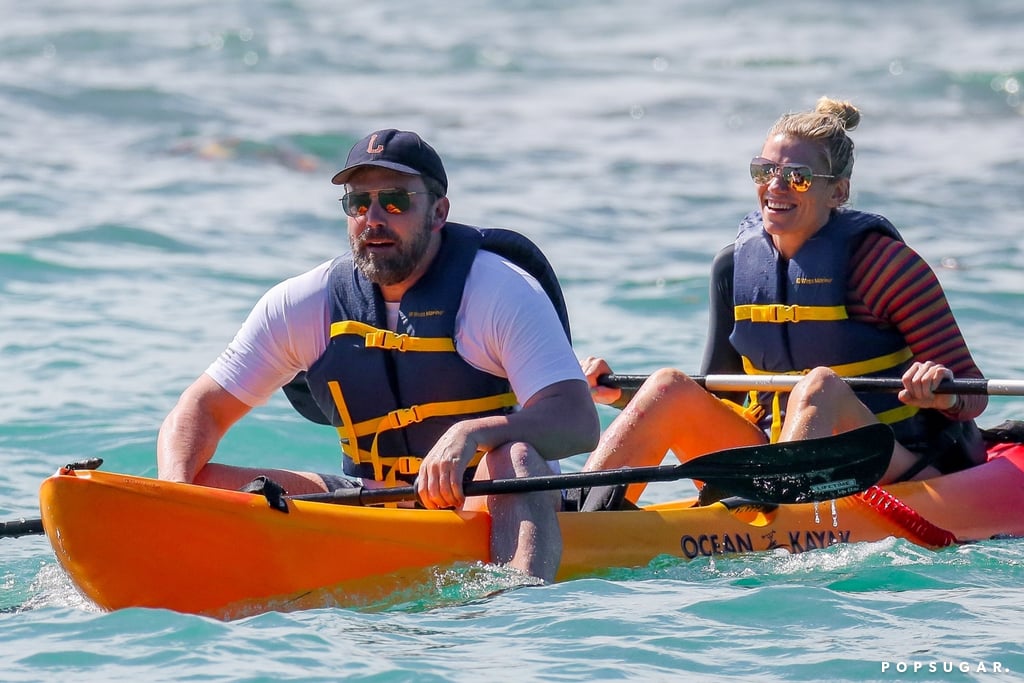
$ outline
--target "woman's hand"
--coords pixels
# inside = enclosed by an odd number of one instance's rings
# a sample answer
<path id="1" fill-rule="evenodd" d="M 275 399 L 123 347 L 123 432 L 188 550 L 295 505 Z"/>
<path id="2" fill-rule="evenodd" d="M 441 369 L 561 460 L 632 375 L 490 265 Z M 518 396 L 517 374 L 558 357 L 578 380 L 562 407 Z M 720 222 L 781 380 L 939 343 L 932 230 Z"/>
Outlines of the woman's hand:
<path id="1" fill-rule="evenodd" d="M 919 407 L 947 411 L 953 408 L 957 402 L 957 394 L 935 394 L 934 391 L 942 381 L 954 379 L 952 371 L 940 364 L 929 361 L 922 362 L 915 362 L 904 374 L 902 378 L 904 389 L 897 395 L 903 403 Z"/>
<path id="2" fill-rule="evenodd" d="M 598 384 L 598 377 L 605 374 L 611 374 L 612 370 L 604 359 L 593 356 L 589 356 L 580 362 L 590 388 L 591 395 L 595 403 L 602 404 L 613 404 L 622 397 L 622 390 L 618 388 L 608 387 Z"/>

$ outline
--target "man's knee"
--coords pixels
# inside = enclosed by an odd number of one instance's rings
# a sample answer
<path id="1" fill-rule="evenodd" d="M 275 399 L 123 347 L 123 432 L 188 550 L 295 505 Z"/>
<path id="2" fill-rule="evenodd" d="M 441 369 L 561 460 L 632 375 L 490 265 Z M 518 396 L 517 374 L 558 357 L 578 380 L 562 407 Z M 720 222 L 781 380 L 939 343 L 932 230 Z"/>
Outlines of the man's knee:
<path id="1" fill-rule="evenodd" d="M 482 473 L 489 478 L 512 478 L 528 476 L 541 476 L 553 473 L 547 463 L 531 445 L 521 442 L 514 442 L 490 451 L 481 463 L 482 467 Z"/>

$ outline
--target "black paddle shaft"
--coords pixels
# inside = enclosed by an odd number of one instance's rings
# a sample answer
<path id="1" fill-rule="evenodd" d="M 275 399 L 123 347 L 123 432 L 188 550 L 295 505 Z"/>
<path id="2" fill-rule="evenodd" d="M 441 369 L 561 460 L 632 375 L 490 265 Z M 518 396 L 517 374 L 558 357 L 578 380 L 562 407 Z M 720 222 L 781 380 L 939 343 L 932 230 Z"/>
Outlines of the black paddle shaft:
<path id="1" fill-rule="evenodd" d="M 44 534 L 44 531 L 41 518 L 22 518 L 20 519 L 0 522 L 0 538 L 5 537 L 10 537 L 14 538 L 23 536 Z"/>
<path id="2" fill-rule="evenodd" d="M 699 479 L 731 495 L 771 504 L 787 504 L 824 501 L 860 492 L 877 483 L 888 467 L 894 445 L 893 431 L 886 425 L 875 424 L 833 436 L 789 442 L 741 447 L 710 453 L 678 465 L 629 468 L 592 472 L 582 472 L 543 476 L 466 482 L 463 490 L 467 496 L 503 494 L 687 479 Z M 351 488 L 328 493 L 292 496 L 290 499 L 353 505 L 366 505 L 416 500 L 417 495 L 413 486 L 378 489 Z"/>
<path id="3" fill-rule="evenodd" d="M 41 518 L 19 518 L 21 519 L 0 522 L 0 538 L 7 537 L 13 538 L 32 535 L 40 535 L 45 533 Z M 103 460 L 99 458 L 91 458 L 67 464 L 61 469 L 74 470 L 84 469 L 91 470 L 96 469 L 102 465 Z"/>

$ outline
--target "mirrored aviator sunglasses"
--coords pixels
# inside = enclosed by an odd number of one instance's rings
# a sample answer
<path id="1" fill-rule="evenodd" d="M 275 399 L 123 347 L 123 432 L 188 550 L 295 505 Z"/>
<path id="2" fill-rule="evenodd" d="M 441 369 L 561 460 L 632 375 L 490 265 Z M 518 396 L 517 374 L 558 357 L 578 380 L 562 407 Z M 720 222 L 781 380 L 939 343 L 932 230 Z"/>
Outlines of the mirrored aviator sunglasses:
<path id="1" fill-rule="evenodd" d="M 812 168 L 806 165 L 792 164 L 780 164 L 757 157 L 752 160 L 750 167 L 750 174 L 756 185 L 767 185 L 777 174 L 792 189 L 797 192 L 806 192 L 810 189 L 813 178 L 822 178 L 833 179 L 835 175 L 814 174 Z"/>
<path id="2" fill-rule="evenodd" d="M 388 214 L 402 214 L 410 209 L 412 196 L 424 193 L 412 192 L 402 189 L 388 189 L 371 192 L 348 192 L 340 199 L 344 211 L 348 216 L 357 217 L 365 215 L 370 208 L 375 195 L 378 203 Z"/>

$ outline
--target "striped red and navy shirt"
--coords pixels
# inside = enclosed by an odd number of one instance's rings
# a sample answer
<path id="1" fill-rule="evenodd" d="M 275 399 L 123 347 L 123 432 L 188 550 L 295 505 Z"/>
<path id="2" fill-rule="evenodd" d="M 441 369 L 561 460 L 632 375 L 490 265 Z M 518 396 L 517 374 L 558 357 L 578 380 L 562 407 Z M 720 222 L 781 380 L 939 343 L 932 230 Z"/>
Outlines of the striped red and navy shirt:
<path id="1" fill-rule="evenodd" d="M 937 278 L 924 259 L 906 244 L 881 233 L 868 233 L 852 255 L 846 306 L 851 319 L 892 326 L 899 330 L 917 361 L 931 360 L 950 369 L 957 378 L 983 378 L 968 348 Z M 728 245 L 716 255 L 712 268 L 709 332 L 701 370 L 702 374 L 742 374 L 743 370 L 739 355 L 728 341 L 733 322 L 733 245 Z M 984 395 L 962 395 L 958 410 L 946 413 L 950 418 L 963 421 L 976 418 L 987 407 L 988 397 Z"/>

